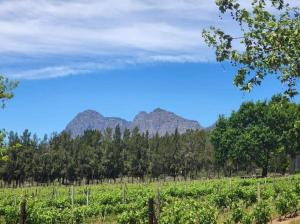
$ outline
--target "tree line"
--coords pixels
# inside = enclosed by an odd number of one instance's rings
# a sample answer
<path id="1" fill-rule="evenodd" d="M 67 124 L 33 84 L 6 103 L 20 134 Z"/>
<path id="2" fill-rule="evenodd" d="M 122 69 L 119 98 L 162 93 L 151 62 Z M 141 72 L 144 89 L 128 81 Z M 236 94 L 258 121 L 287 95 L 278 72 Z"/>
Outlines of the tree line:
<path id="1" fill-rule="evenodd" d="M 21 185 L 26 182 L 39 183 L 47 183 L 58 182 L 63 184 L 74 183 L 82 183 L 101 182 L 108 179 L 113 180 L 128 178 L 135 179 L 142 181 L 146 178 L 153 180 L 159 178 L 171 177 L 196 178 L 201 175 L 214 176 L 221 174 L 226 176 L 237 175 L 251 175 L 260 173 L 264 178 L 270 172 L 285 174 L 294 170 L 295 160 L 300 151 L 300 105 L 292 102 L 284 96 L 276 95 L 269 101 L 246 102 L 242 104 L 238 111 L 233 111 L 229 117 L 220 116 L 212 131 L 202 130 L 191 130 L 181 134 L 177 130 L 172 134 L 149 136 L 148 132 L 140 133 L 138 129 L 126 130 L 122 133 L 119 126 L 114 129 L 107 129 L 102 133 L 96 130 L 86 130 L 82 136 L 72 138 L 69 133 L 64 132 L 39 139 L 26 130 L 20 135 L 12 131 L 6 136 L 0 135 L 0 146 L 2 150 L 0 154 L 0 177 L 6 184 Z"/>
<path id="2" fill-rule="evenodd" d="M 172 134 L 167 134 L 164 136 L 157 135 L 150 137 L 148 133 L 142 133 L 136 128 L 131 131 L 127 129 L 122 134 L 118 125 L 115 130 L 107 129 L 102 133 L 96 130 L 86 130 L 83 135 L 75 138 L 71 138 L 70 134 L 66 132 L 58 134 L 54 134 L 48 139 L 46 135 L 42 140 L 39 140 L 36 135 L 33 135 L 26 129 L 21 136 L 13 132 L 8 133 L 6 145 L 7 149 L 5 158 L 3 157 L 0 163 L 0 178 L 6 183 L 18 186 L 26 183 L 49 183 L 57 181 L 63 184 L 81 182 L 89 183 L 102 181 L 106 179 L 114 180 L 129 177 L 143 181 L 146 177 L 152 179 L 169 176 L 174 178 L 181 176 L 185 178 L 198 176 L 198 172 L 203 172 L 210 173 L 213 169 L 213 150 L 209 141 L 209 137 L 207 132 L 203 130 L 190 130 L 181 135 L 177 130 Z"/>

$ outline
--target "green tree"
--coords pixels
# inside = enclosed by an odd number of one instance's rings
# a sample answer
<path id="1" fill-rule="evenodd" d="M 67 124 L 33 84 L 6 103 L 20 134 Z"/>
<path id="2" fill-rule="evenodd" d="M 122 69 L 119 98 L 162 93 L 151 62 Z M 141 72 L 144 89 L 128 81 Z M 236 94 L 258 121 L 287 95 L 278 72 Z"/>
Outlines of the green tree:
<path id="1" fill-rule="evenodd" d="M 250 8 L 244 7 L 240 3 L 243 1 L 233 0 L 216 0 L 216 4 L 222 14 L 229 13 L 240 28 L 241 35 L 237 36 L 227 33 L 220 28 L 212 27 L 208 30 L 203 30 L 203 37 L 207 44 L 215 49 L 216 57 L 218 62 L 229 61 L 239 69 L 234 79 L 234 84 L 243 90 L 250 91 L 254 85 L 260 85 L 264 78 L 269 74 L 277 74 L 278 79 L 287 86 L 285 93 L 291 97 L 297 94 L 296 83 L 300 75 L 300 62 L 299 58 L 300 52 L 300 7 L 292 7 L 283 0 L 252 0 L 248 2 L 252 4 Z"/>
<path id="2" fill-rule="evenodd" d="M 39 142 L 38 146 L 38 150 L 35 153 L 33 159 L 33 177 L 36 182 L 46 183 L 50 181 L 50 175 L 52 166 L 51 155 L 49 152 L 48 142 L 48 138 L 46 134 L 43 139 Z"/>
<path id="3" fill-rule="evenodd" d="M 230 152 L 235 146 L 234 147 L 235 140 L 236 130 L 230 127 L 229 119 L 228 119 L 223 116 L 220 116 L 216 124 L 216 126 L 213 130 L 211 134 L 211 141 L 214 146 L 215 163 L 216 163 L 217 168 L 218 172 L 222 169 L 225 173 L 225 175 L 231 175 L 231 170 L 233 169 L 232 165 L 233 163 L 232 161 L 233 159 Z"/>
<path id="4" fill-rule="evenodd" d="M 227 166 L 227 169 L 236 171 L 241 170 L 246 170 L 252 167 L 253 161 L 257 167 L 262 168 L 262 176 L 267 176 L 269 169 L 272 168 L 272 160 L 277 171 L 284 172 L 287 168 L 287 155 L 294 158 L 298 149 L 294 147 L 296 141 L 290 133 L 294 126 L 296 119 L 297 111 L 291 112 L 295 105 L 291 103 L 285 98 L 278 96 L 274 96 L 271 101 L 257 102 L 256 103 L 250 102 L 243 103 L 238 111 L 232 113 L 229 118 L 220 117 L 215 129 L 212 132 L 211 140 L 215 148 L 216 163 L 220 166 Z M 281 163 L 276 165 L 276 161 Z"/>
<path id="5" fill-rule="evenodd" d="M 140 134 L 138 128 L 134 128 L 132 131 L 131 139 L 130 143 L 128 161 L 130 165 L 129 174 L 133 177 L 137 177 L 143 180 L 147 172 L 147 150 L 146 145 L 148 141 L 148 139 L 147 141 L 148 136 L 144 134 Z"/>
<path id="6" fill-rule="evenodd" d="M 278 151 L 279 155 L 277 161 L 274 163 L 278 165 L 276 168 L 280 170 L 284 173 L 286 169 L 289 164 L 289 159 L 291 162 L 290 172 L 294 172 L 295 168 L 295 164 L 296 155 L 300 152 L 299 137 L 298 135 L 299 131 L 298 124 L 300 120 L 300 108 L 297 104 L 290 102 L 288 98 L 279 95 L 275 95 L 271 100 L 270 105 L 276 113 L 274 115 L 276 120 L 281 122 L 277 122 L 274 128 L 283 130 L 280 141 L 281 142 L 281 146 Z M 287 154 L 289 158 L 282 156 L 283 152 Z"/>
<path id="7" fill-rule="evenodd" d="M 130 164 L 128 159 L 129 157 L 130 150 L 131 134 L 129 129 L 125 129 L 124 133 L 123 134 L 123 144 L 121 158 L 121 177 L 128 175 L 130 168 Z"/>
<path id="8" fill-rule="evenodd" d="M 6 101 L 10 99 L 14 96 L 12 91 L 17 87 L 18 83 L 17 81 L 12 81 L 5 77 L 0 75 L 0 94 L 1 106 L 4 107 L 5 107 L 5 105 Z"/>
<path id="9" fill-rule="evenodd" d="M 204 130 L 188 130 L 186 133 L 182 134 L 181 142 L 182 146 L 182 167 L 183 175 L 186 179 L 189 176 L 193 175 L 197 175 L 197 171 L 205 169 L 207 171 L 209 170 L 210 162 L 210 161 L 212 157 L 211 153 L 211 148 L 209 148 L 207 142 L 208 144 L 206 133 Z"/>
<path id="10" fill-rule="evenodd" d="M 0 105 L 3 109 L 5 106 L 6 101 L 12 98 L 13 97 L 13 93 L 12 91 L 17 87 L 18 83 L 19 82 L 13 81 L 11 81 L 3 76 L 0 75 L 0 101 L 1 101 Z M 0 167 L 7 159 L 7 150 L 4 146 L 3 142 L 5 137 L 5 132 L 4 130 L 0 130 Z"/>
<path id="11" fill-rule="evenodd" d="M 169 175 L 173 177 L 174 179 L 180 174 L 181 174 L 183 166 L 182 159 L 182 152 L 181 137 L 179 133 L 177 128 L 176 127 L 175 133 L 170 136 L 171 138 L 171 143 L 168 147 L 168 171 Z"/>
<path id="12" fill-rule="evenodd" d="M 0 132 L 0 166 L 1 168 L 1 164 L 4 163 L 7 159 L 7 154 L 4 143 L 5 134 L 4 132 Z"/>
<path id="13" fill-rule="evenodd" d="M 148 171 L 149 175 L 153 178 L 158 178 L 163 172 L 163 165 L 164 165 L 162 156 L 163 157 L 161 145 L 161 139 L 158 133 L 156 133 L 156 135 L 150 140 L 149 151 L 149 162 Z"/>
<path id="14" fill-rule="evenodd" d="M 108 128 L 104 131 L 102 143 L 102 148 L 103 154 L 102 161 L 104 172 L 104 176 L 107 178 L 114 178 L 114 174 L 113 167 L 114 167 L 113 160 L 113 151 L 112 138 L 113 132 L 112 134 L 112 129 Z"/>
<path id="15" fill-rule="evenodd" d="M 80 178 L 84 178 L 86 179 L 86 183 L 89 184 L 91 179 L 92 180 L 96 178 L 96 177 L 100 178 L 103 172 L 103 170 L 101 162 L 102 154 L 101 147 L 101 143 L 102 137 L 100 131 L 96 130 L 88 130 L 84 132 L 84 135 L 77 139 L 78 143 L 78 154 L 77 159 L 78 157 L 78 163 L 77 168 L 79 173 L 80 172 L 81 173 Z"/>
<path id="16" fill-rule="evenodd" d="M 122 170 L 123 172 L 123 160 L 122 162 L 123 143 L 121 130 L 119 125 L 118 124 L 115 128 L 112 142 L 113 158 L 112 158 L 114 166 L 113 169 L 114 170 L 113 175 L 114 177 L 118 177 L 119 175 L 123 175 Z"/>

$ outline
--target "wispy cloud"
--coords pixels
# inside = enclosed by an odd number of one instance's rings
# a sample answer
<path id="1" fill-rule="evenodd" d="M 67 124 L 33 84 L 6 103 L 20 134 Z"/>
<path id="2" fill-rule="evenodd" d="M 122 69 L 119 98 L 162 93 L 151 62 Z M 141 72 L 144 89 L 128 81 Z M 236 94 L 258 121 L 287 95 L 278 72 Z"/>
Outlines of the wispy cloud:
<path id="1" fill-rule="evenodd" d="M 25 78 L 32 79 L 48 78 L 87 73 L 98 70 L 118 68 L 132 64 L 155 62 L 195 62 L 208 61 L 213 59 L 211 51 L 206 48 L 201 37 L 202 28 L 219 23 L 217 8 L 213 0 L 107 0 L 77 0 L 71 1 L 61 0 L 2 0 L 0 4 L 0 66 L 9 76 L 21 79 Z M 225 20 L 222 24 L 230 29 L 231 23 Z"/>

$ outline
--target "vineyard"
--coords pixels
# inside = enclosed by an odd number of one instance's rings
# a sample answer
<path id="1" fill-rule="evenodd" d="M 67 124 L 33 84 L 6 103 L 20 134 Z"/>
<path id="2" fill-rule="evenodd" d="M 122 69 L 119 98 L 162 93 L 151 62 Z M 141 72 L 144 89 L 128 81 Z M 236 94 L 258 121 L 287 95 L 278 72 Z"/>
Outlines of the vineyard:
<path id="1" fill-rule="evenodd" d="M 26 200 L 25 224 L 82 223 L 149 223 L 149 222 L 166 224 L 171 223 L 200 223 L 204 224 L 223 223 L 266 223 L 276 218 L 282 220 L 296 215 L 300 199 L 300 175 L 280 178 L 252 179 L 228 179 L 173 182 L 128 184 L 108 184 L 84 186 L 57 186 L 10 189 L 6 188 L 0 189 L 0 222 L 8 224 L 19 223 L 20 208 Z"/>

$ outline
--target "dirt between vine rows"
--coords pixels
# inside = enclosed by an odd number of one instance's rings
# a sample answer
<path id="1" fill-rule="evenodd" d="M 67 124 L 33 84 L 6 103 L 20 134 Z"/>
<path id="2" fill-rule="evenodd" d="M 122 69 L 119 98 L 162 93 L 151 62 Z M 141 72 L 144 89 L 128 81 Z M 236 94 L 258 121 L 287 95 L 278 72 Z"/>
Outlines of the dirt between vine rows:
<path id="1" fill-rule="evenodd" d="M 298 213 L 297 216 L 291 218 L 287 218 L 283 220 L 280 221 L 279 218 L 274 219 L 269 223 L 272 224 L 300 224 L 300 216 Z"/>

